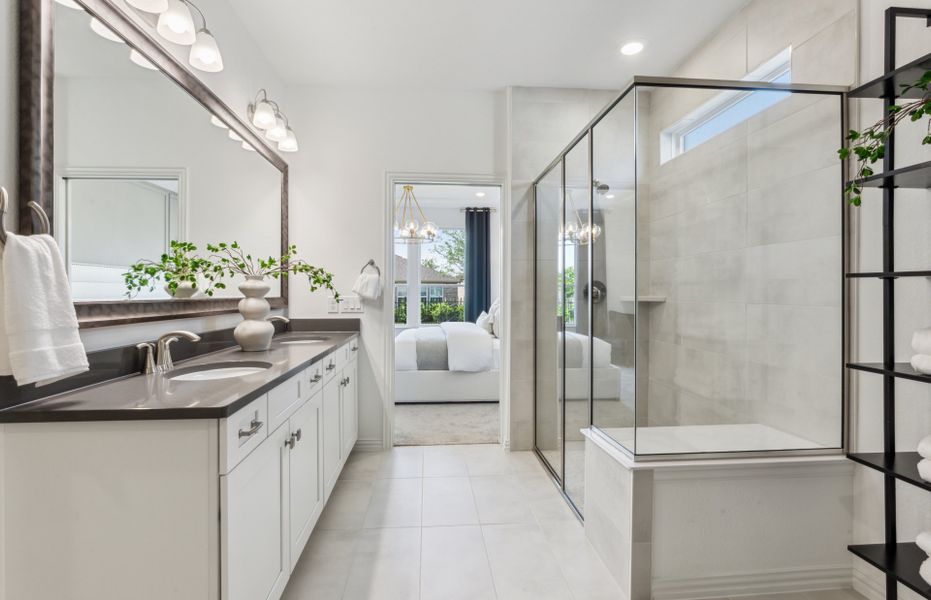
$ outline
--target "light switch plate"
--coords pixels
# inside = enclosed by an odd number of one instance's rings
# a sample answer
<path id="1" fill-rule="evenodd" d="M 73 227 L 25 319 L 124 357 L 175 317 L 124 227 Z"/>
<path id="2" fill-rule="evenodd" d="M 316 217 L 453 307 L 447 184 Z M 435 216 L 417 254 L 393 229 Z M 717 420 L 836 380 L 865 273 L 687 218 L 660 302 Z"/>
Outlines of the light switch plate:
<path id="1" fill-rule="evenodd" d="M 364 312 L 361 298 L 357 295 L 348 295 L 341 298 L 340 307 L 340 313 L 355 314 Z"/>

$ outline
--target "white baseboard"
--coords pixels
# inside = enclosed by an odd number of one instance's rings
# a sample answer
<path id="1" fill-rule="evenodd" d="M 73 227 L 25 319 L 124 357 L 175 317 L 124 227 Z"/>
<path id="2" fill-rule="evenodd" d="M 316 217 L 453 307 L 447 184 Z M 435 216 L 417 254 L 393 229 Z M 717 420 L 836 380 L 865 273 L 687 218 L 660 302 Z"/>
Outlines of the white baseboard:
<path id="1" fill-rule="evenodd" d="M 855 565 L 853 571 L 853 589 L 870 600 L 884 600 L 885 596 L 885 580 L 879 571 L 867 565 L 868 569 L 872 569 L 872 573 L 868 573 L 861 570 Z"/>
<path id="2" fill-rule="evenodd" d="M 693 600 L 765 594 L 841 589 L 848 589 L 852 586 L 853 575 L 851 565 L 799 569 L 784 569 L 762 572 L 712 576 L 684 579 L 653 580 L 651 597 L 655 600 Z"/>
<path id="3" fill-rule="evenodd" d="M 354 447 L 355 451 L 365 452 L 376 451 L 380 451 L 384 450 L 384 443 L 382 439 L 358 439 Z"/>

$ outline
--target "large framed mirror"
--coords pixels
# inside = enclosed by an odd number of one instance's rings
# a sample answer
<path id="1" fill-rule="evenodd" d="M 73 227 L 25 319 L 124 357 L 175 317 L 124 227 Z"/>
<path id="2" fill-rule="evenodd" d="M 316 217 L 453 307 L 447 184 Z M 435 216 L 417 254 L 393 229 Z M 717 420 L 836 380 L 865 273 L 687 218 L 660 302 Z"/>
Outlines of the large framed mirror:
<path id="1" fill-rule="evenodd" d="M 27 203 L 35 200 L 45 209 L 68 269 L 76 308 L 82 328 L 235 312 L 239 297 L 235 279 L 209 298 L 200 291 L 186 299 L 161 284 L 129 294 L 123 275 L 136 261 L 160 259 L 174 240 L 192 243 L 205 255 L 207 243 L 236 242 L 255 256 L 281 256 L 288 247 L 288 165 L 264 140 L 262 136 L 145 31 L 137 21 L 109 0 L 19 0 L 20 37 L 19 110 L 20 122 L 19 231 L 26 234 L 38 231 Z M 287 279 L 273 280 L 268 299 L 274 309 L 287 306 Z"/>

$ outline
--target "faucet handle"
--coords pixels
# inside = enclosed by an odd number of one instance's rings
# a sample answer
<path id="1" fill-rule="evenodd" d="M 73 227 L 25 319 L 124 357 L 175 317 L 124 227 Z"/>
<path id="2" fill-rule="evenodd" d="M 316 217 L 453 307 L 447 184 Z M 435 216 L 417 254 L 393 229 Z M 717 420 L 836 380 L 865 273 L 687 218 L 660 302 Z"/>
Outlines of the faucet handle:
<path id="1" fill-rule="evenodd" d="M 136 345 L 137 349 L 145 351 L 143 373 L 147 375 L 156 372 L 155 357 L 155 344 L 150 342 L 144 342 Z"/>

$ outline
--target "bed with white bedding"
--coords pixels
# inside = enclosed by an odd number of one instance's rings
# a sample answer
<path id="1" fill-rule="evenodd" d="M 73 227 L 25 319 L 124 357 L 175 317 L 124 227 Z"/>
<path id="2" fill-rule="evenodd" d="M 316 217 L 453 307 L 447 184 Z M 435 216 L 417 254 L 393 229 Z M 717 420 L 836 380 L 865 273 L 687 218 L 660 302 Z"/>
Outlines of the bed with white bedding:
<path id="1" fill-rule="evenodd" d="M 406 329 L 395 337 L 395 403 L 425 402 L 478 402 L 499 401 L 499 378 L 501 358 L 500 340 L 482 327 L 474 323 L 448 322 L 437 326 Z M 581 394 L 578 390 L 587 390 L 588 366 L 593 364 L 593 379 L 596 398 L 618 398 L 621 381 L 620 369 L 611 364 L 611 345 L 596 337 L 590 347 L 586 336 L 567 331 L 565 338 L 566 388 L 570 400 Z M 533 350 L 515 348 L 514 353 Z"/>

